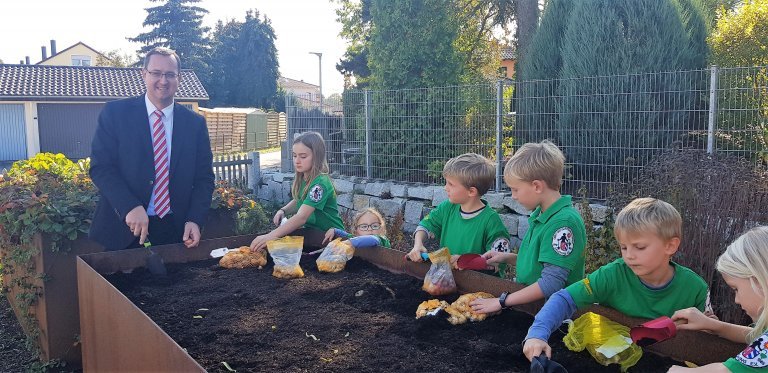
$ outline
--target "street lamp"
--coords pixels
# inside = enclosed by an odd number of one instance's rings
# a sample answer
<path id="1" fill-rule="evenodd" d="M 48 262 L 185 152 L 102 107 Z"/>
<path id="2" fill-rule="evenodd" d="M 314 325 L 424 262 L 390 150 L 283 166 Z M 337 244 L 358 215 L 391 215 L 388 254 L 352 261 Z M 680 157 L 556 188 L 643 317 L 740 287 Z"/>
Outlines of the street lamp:
<path id="1" fill-rule="evenodd" d="M 320 104 L 320 110 L 323 111 L 323 105 L 322 84 L 322 53 L 320 52 L 309 52 L 309 54 L 313 54 L 317 56 L 318 56 L 319 70 L 319 84 L 320 96 L 319 100 Z"/>

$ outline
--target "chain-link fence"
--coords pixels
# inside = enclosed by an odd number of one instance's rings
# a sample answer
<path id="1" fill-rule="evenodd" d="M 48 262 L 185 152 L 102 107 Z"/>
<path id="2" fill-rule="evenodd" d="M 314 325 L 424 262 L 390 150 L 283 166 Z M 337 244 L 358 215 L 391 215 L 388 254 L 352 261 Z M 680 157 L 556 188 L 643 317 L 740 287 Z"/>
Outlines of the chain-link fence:
<path id="1" fill-rule="evenodd" d="M 476 152 L 497 161 L 497 189 L 504 189 L 501 174 L 503 163 L 523 143 L 552 139 L 566 154 L 567 164 L 563 192 L 571 194 L 584 185 L 590 198 L 606 199 L 613 189 L 633 182 L 642 168 L 666 149 L 694 149 L 738 154 L 760 165 L 766 165 L 766 145 L 768 125 L 768 67 L 722 68 L 713 67 L 705 70 L 635 74 L 523 82 L 503 81 L 492 84 L 386 91 L 346 91 L 341 102 L 324 101 L 321 109 L 319 101 L 310 97 L 288 97 L 287 102 L 288 136 L 308 130 L 319 131 L 326 140 L 331 171 L 340 174 L 401 181 L 440 183 L 443 164 L 450 158 L 466 152 Z"/>

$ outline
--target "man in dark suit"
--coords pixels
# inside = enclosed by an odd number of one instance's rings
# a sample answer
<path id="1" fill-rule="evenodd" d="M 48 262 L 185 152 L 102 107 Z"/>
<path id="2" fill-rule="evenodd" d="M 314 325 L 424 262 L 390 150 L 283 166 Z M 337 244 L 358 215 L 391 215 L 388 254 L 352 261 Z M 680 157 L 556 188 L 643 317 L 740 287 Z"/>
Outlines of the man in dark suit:
<path id="1" fill-rule="evenodd" d="M 100 192 L 100 199 L 91 226 L 90 237 L 105 246 L 106 250 L 118 250 L 142 246 L 147 239 L 154 245 L 182 242 L 189 248 L 199 244 L 201 228 L 206 221 L 214 186 L 214 175 L 212 169 L 212 155 L 205 119 L 173 101 L 179 85 L 180 61 L 175 52 L 166 48 L 155 48 L 146 55 L 142 75 L 146 88 L 146 95 L 109 102 L 100 113 L 98 124 L 92 143 L 90 176 Z"/>

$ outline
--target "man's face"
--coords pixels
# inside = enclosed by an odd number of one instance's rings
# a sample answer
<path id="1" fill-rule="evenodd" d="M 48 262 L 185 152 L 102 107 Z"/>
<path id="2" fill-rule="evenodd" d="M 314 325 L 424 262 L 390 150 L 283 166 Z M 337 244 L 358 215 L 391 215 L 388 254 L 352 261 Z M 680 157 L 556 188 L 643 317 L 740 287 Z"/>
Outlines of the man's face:
<path id="1" fill-rule="evenodd" d="M 179 74 L 177 62 L 174 57 L 162 55 L 152 55 L 147 66 L 142 72 L 142 76 L 144 80 L 149 100 L 160 110 L 168 106 L 173 102 L 173 98 L 178 89 L 179 81 Z"/>

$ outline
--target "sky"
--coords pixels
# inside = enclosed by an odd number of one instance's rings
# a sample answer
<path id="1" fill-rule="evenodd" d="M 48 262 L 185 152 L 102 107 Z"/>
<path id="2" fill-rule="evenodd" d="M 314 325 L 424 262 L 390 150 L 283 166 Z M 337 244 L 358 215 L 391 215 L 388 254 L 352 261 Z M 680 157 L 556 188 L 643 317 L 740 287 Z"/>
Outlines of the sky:
<path id="1" fill-rule="evenodd" d="M 140 46 L 125 39 L 149 30 L 141 26 L 147 14 L 145 8 L 158 5 L 147 0 L 3 0 L 3 10 L 0 14 L 0 58 L 5 63 L 18 63 L 28 55 L 33 64 L 41 60 L 41 46 L 46 46 L 50 55 L 50 40 L 55 38 L 58 52 L 80 41 L 101 52 L 117 50 L 133 55 Z M 276 42 L 281 76 L 318 85 L 318 57 L 308 52 L 322 52 L 322 79 L 324 96 L 341 92 L 343 88 L 343 76 L 334 68 L 345 52 L 345 43 L 338 35 L 342 27 L 336 20 L 335 10 L 338 5 L 328 0 L 203 0 L 196 5 L 208 10 L 210 14 L 204 15 L 203 24 L 212 28 L 218 20 L 244 20 L 247 9 L 255 9 L 270 19 L 277 37 Z"/>

